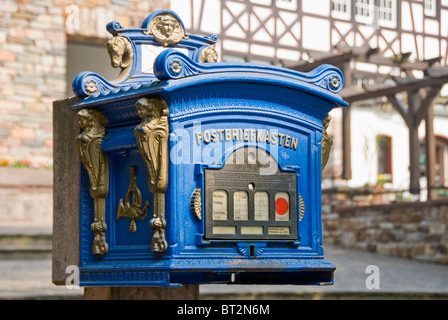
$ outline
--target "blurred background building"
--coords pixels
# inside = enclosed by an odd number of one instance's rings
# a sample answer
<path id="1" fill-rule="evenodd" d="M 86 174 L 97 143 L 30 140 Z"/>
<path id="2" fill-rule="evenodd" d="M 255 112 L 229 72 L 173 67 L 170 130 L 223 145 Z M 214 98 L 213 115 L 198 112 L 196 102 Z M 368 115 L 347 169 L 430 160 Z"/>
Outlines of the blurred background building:
<path id="1" fill-rule="evenodd" d="M 448 57 L 448 0 L 159 0 L 1 0 L 0 5 L 0 225 L 27 225 L 52 228 L 52 101 L 72 96 L 71 84 L 77 73 L 87 70 L 97 72 L 111 81 L 119 72 L 111 66 L 105 43 L 111 37 L 104 26 L 115 19 L 125 28 L 139 27 L 142 21 L 152 12 L 159 9 L 171 9 L 180 15 L 189 33 L 198 35 L 217 34 L 220 39 L 216 48 L 222 61 L 239 61 L 274 64 L 306 72 L 323 63 L 337 65 L 345 74 L 345 88 L 340 94 L 352 104 L 349 109 L 332 111 L 329 131 L 334 137 L 332 153 L 323 174 L 324 241 L 347 247 L 420 260 L 448 263 L 448 203 L 444 199 L 448 176 L 448 114 L 444 89 L 448 79 L 445 69 Z"/>

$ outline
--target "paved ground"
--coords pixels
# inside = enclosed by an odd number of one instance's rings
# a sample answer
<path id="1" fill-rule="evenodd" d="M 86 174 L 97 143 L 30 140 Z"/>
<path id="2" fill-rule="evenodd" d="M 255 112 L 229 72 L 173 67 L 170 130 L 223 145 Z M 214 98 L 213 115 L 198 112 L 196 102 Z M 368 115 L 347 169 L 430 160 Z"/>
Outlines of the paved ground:
<path id="1" fill-rule="evenodd" d="M 367 253 L 341 249 L 337 247 L 326 246 L 325 258 L 336 265 L 335 282 L 334 286 L 297 286 L 235 285 L 202 285 L 200 289 L 201 299 L 283 299 L 354 298 L 352 299 L 378 297 L 386 299 L 394 298 L 435 298 L 448 299 L 448 266 L 425 263 Z M 34 298 L 51 299 L 82 299 L 83 290 L 70 290 L 62 286 L 54 286 L 51 282 L 51 259 L 17 260 L 9 260 L 1 259 L 0 264 L 0 299 Z M 378 266 L 380 274 L 380 289 L 367 290 L 365 282 L 368 276 L 365 269 L 370 265 Z"/>
<path id="2" fill-rule="evenodd" d="M 242 286 L 238 285 L 230 286 L 206 285 L 202 286 L 200 291 L 203 296 L 209 294 L 216 297 L 218 292 L 223 299 L 228 293 L 233 294 L 245 292 L 248 297 L 251 293 L 253 298 L 276 298 L 276 296 L 286 298 L 302 297 L 307 298 L 318 298 L 322 297 L 337 298 L 357 298 L 377 296 L 387 298 L 397 297 L 408 298 L 439 298 L 448 299 L 448 266 L 438 265 L 385 256 L 369 253 L 343 249 L 327 245 L 324 254 L 326 259 L 336 265 L 334 284 L 333 286 Z M 366 268 L 371 265 L 377 266 L 379 271 L 379 289 L 367 289 L 366 280 L 371 274 L 366 272 Z"/>

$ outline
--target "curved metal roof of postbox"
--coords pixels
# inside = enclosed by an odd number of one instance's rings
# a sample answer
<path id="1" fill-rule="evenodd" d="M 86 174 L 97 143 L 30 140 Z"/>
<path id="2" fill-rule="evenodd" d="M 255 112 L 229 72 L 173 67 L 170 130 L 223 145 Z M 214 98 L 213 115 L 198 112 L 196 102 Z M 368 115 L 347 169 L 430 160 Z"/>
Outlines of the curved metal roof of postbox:
<path id="1" fill-rule="evenodd" d="M 175 13 L 169 10 L 161 10 L 150 15 L 143 21 L 141 29 L 123 29 L 119 23 L 114 21 L 107 25 L 107 30 L 115 37 L 122 37 L 129 41 L 133 52 L 132 62 L 126 75 L 118 81 L 109 81 L 95 73 L 87 71 L 79 73 L 73 82 L 73 91 L 81 99 L 70 108 L 76 109 L 81 107 L 94 106 L 102 103 L 147 95 L 161 95 L 194 86 L 232 83 L 268 85 L 280 86 L 307 93 L 328 101 L 338 106 L 349 106 L 338 93 L 343 87 L 343 73 L 337 68 L 330 65 L 323 65 L 307 73 L 300 72 L 285 68 L 269 65 L 246 63 L 228 63 L 222 62 L 200 63 L 199 57 L 203 49 L 215 44 L 218 39 L 216 35 L 211 35 L 204 37 L 190 35 L 186 36 L 176 44 L 163 45 L 148 32 L 151 21 L 161 14 L 170 14 L 178 20 L 180 28 L 184 28 L 182 21 Z M 153 73 L 146 73 L 142 70 L 143 48 L 148 45 L 161 47 L 161 52 L 155 59 L 153 66 Z"/>

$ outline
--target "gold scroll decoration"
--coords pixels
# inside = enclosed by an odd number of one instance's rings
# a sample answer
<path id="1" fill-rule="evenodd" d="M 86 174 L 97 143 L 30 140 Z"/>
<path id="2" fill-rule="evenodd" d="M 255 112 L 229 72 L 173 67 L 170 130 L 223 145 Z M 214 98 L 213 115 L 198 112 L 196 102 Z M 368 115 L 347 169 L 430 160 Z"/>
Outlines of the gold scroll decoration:
<path id="1" fill-rule="evenodd" d="M 333 137 L 327 133 L 327 131 L 329 124 L 331 120 L 331 115 L 327 114 L 323 121 L 323 130 L 321 146 L 322 157 L 321 162 L 321 172 L 324 169 L 328 161 L 330 155 L 330 151 L 333 143 Z"/>
<path id="2" fill-rule="evenodd" d="M 147 167 L 148 189 L 153 195 L 153 217 L 150 221 L 150 225 L 154 232 L 151 244 L 151 252 L 161 253 L 165 252 L 167 248 L 167 243 L 165 237 L 166 220 L 165 219 L 165 193 L 167 189 L 168 181 L 168 174 L 169 158 L 168 147 L 169 137 L 168 114 L 168 108 L 166 103 L 163 99 L 157 98 L 142 98 L 137 101 L 136 105 L 137 113 L 142 120 L 140 124 L 135 127 L 134 131 L 139 152 Z"/>
<path id="3" fill-rule="evenodd" d="M 188 39 L 188 36 L 186 36 L 185 31 L 182 25 L 174 15 L 169 13 L 163 13 L 158 15 L 151 21 L 149 25 L 148 30 L 143 31 L 143 33 L 149 35 L 153 35 L 155 40 L 160 43 L 165 47 L 170 44 L 174 44 L 178 43 L 183 39 Z"/>
<path id="4" fill-rule="evenodd" d="M 109 189 L 109 165 L 107 155 L 103 154 L 101 150 L 102 141 L 105 134 L 105 126 L 108 122 L 106 115 L 101 111 L 94 109 L 82 109 L 77 113 L 77 117 L 79 125 L 83 131 L 76 139 L 80 158 L 89 176 L 90 194 L 94 201 L 94 221 L 91 225 L 91 229 L 94 233 L 93 247 L 92 250 L 94 255 L 105 255 L 108 251 L 108 245 L 106 241 L 106 229 L 105 214 L 106 204 L 105 200 Z"/>
<path id="5" fill-rule="evenodd" d="M 130 178 L 130 182 L 125 198 L 124 203 L 122 198 L 120 200 L 117 212 L 117 220 L 125 217 L 131 219 L 131 222 L 129 227 L 129 231 L 133 233 L 137 232 L 137 228 L 135 220 L 138 219 L 144 220 L 146 218 L 149 206 L 149 201 L 146 202 L 142 209 L 142 198 L 141 191 L 137 185 L 137 167 L 131 166 L 129 170 Z"/>

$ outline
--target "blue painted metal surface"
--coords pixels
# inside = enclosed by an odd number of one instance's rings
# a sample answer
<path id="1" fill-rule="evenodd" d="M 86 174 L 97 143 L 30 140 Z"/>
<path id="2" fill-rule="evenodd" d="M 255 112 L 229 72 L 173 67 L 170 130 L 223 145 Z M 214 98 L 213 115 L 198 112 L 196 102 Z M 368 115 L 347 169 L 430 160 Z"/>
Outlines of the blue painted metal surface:
<path id="1" fill-rule="evenodd" d="M 190 35 L 178 43 L 163 47 L 152 36 L 144 33 L 153 19 L 163 13 L 175 14 L 170 11 L 160 11 L 152 14 L 143 23 L 141 29 L 124 30 L 116 21 L 106 27 L 112 35 L 126 37 L 132 45 L 134 54 L 131 69 L 125 78 L 115 82 L 109 82 L 99 75 L 89 72 L 81 72 L 73 82 L 73 90 L 80 99 L 71 109 L 94 108 L 102 110 L 109 120 L 101 150 L 109 156 L 109 172 L 110 188 L 106 201 L 106 214 L 108 253 L 102 257 L 93 255 L 91 249 L 93 234 L 90 228 L 93 217 L 93 201 L 90 196 L 88 176 L 82 167 L 81 173 L 81 266 L 80 285 L 85 286 L 171 286 L 212 282 L 233 283 L 310 284 L 332 283 L 335 266 L 324 259 L 322 244 L 321 213 L 321 156 L 322 120 L 335 107 L 347 105 L 337 93 L 343 88 L 343 75 L 338 69 L 326 64 L 308 73 L 302 73 L 278 67 L 245 63 L 199 63 L 200 51 L 218 41 L 214 35 L 203 38 Z M 205 211 L 205 170 L 220 170 L 236 150 L 251 147 L 266 151 L 281 172 L 291 172 L 296 175 L 296 203 L 303 201 L 305 210 L 301 220 L 298 210 L 289 214 L 296 215 L 297 240 L 279 240 L 247 239 L 231 240 L 206 238 L 205 232 L 207 221 Z M 140 97 L 161 97 L 167 102 L 169 110 L 169 180 L 166 195 L 166 229 L 167 251 L 163 254 L 151 253 L 150 246 L 153 232 L 149 225 L 151 209 L 146 220 L 136 220 L 137 233 L 129 233 L 129 219 L 116 219 L 117 208 L 129 185 L 129 167 L 137 166 L 137 180 L 144 201 L 154 202 L 147 186 L 146 166 L 137 149 L 134 128 L 141 122 L 134 105 Z M 155 59 L 152 73 L 142 73 L 143 48 L 146 44 L 164 49 Z M 198 188 L 202 190 L 202 216 L 200 221 L 191 211 L 190 204 L 193 192 Z M 187 50 L 179 53 L 178 48 Z"/>

